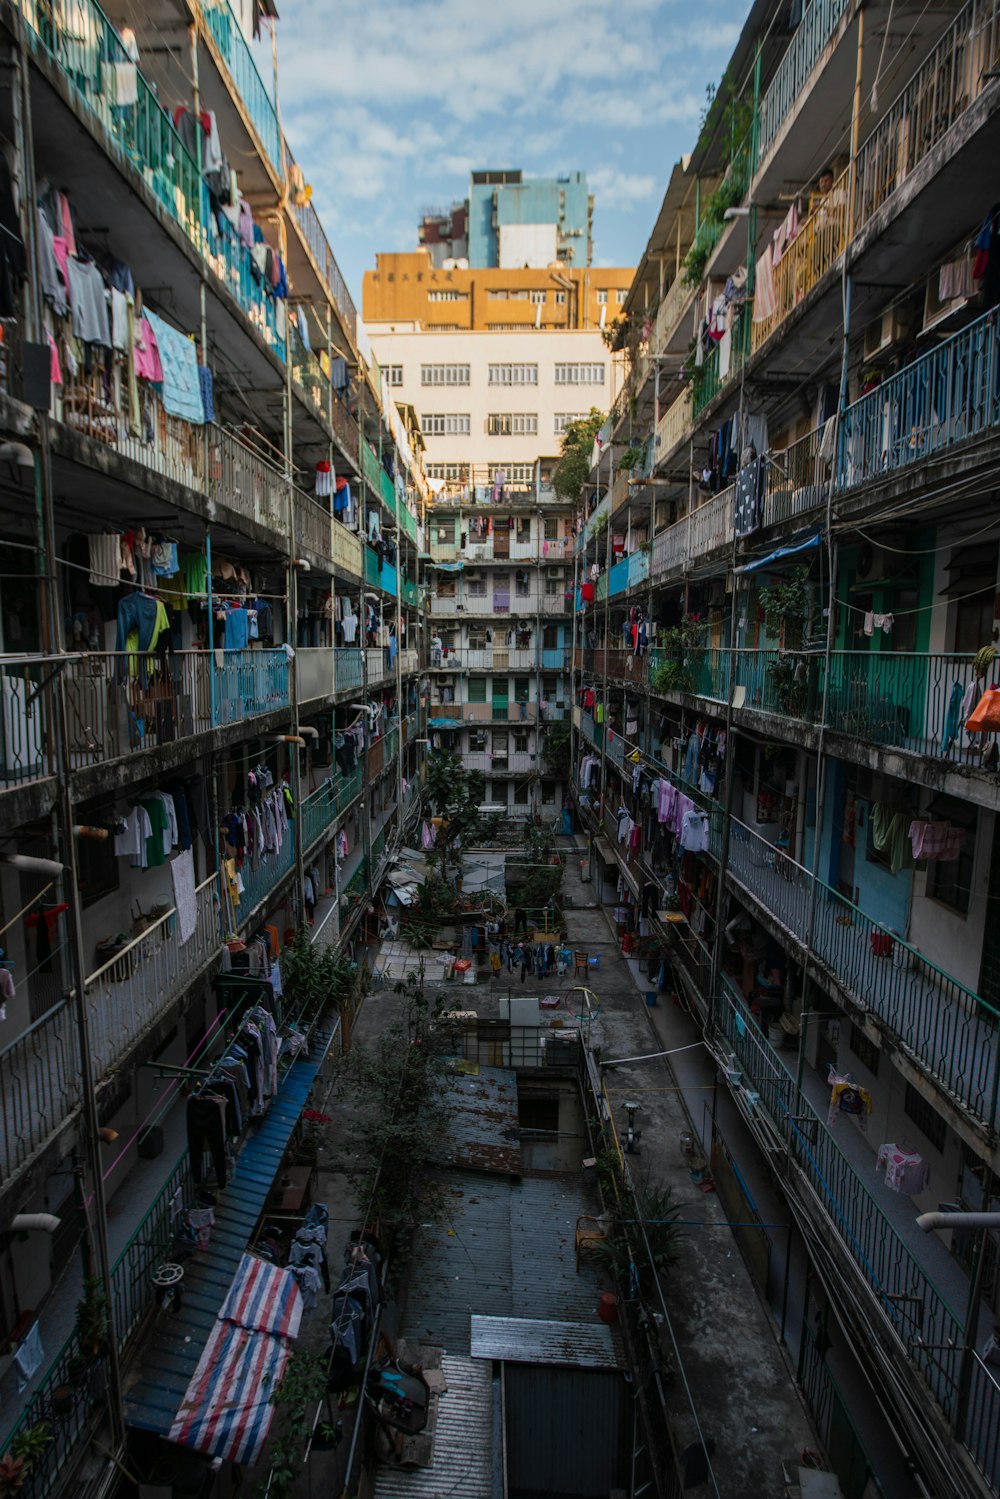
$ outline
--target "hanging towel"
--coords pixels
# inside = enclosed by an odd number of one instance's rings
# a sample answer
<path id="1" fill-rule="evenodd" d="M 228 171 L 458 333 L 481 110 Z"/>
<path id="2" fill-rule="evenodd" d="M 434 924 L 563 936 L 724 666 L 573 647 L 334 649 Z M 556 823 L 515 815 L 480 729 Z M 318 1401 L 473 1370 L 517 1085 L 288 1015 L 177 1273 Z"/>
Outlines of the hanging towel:
<path id="1" fill-rule="evenodd" d="M 34 1374 L 43 1362 L 44 1354 L 40 1333 L 39 1323 L 35 1321 L 13 1355 L 18 1371 L 18 1391 L 23 1392 Z"/>
<path id="2" fill-rule="evenodd" d="M 200 425 L 206 421 L 195 345 L 191 340 L 151 312 L 147 312 L 146 316 L 155 338 L 163 374 L 162 396 L 164 409 L 170 414 Z"/>
<path id="3" fill-rule="evenodd" d="M 190 848 L 179 853 L 170 864 L 174 898 L 177 913 L 178 939 L 179 945 L 184 945 L 195 933 L 197 922 L 197 913 L 193 856 Z"/>

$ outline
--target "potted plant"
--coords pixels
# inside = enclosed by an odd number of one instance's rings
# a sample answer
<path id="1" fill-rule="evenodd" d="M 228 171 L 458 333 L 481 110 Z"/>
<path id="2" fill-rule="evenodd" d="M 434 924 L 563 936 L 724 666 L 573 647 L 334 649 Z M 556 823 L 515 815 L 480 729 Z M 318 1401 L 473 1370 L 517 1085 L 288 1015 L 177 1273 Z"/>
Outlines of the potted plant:
<path id="1" fill-rule="evenodd" d="M 76 1353 L 69 1359 L 67 1367 L 67 1376 L 69 1384 L 76 1389 L 86 1384 L 90 1369 L 90 1362 L 82 1353 Z"/>
<path id="2" fill-rule="evenodd" d="M 110 1324 L 108 1299 L 103 1290 L 99 1277 L 87 1277 L 84 1282 L 84 1295 L 77 1307 L 76 1330 L 81 1352 L 93 1362 L 102 1357 L 107 1350 Z"/>
<path id="3" fill-rule="evenodd" d="M 792 625 L 792 631 L 785 629 L 785 633 L 797 633 L 800 637 L 807 620 L 808 585 L 808 568 L 798 567 L 787 577 L 777 579 L 760 590 L 758 599 L 768 634 L 776 639 L 782 639 L 783 628 Z"/>
<path id="4" fill-rule="evenodd" d="M 13 1452 L 9 1452 L 0 1458 L 0 1499 L 7 1499 L 11 1496 L 17 1494 L 23 1486 L 29 1471 L 29 1466 L 22 1457 L 15 1456 Z"/>
<path id="5" fill-rule="evenodd" d="M 23 1460 L 27 1471 L 31 1471 L 36 1461 L 52 1441 L 51 1427 L 47 1421 L 38 1421 L 18 1432 L 10 1443 L 10 1453 L 15 1457 Z"/>

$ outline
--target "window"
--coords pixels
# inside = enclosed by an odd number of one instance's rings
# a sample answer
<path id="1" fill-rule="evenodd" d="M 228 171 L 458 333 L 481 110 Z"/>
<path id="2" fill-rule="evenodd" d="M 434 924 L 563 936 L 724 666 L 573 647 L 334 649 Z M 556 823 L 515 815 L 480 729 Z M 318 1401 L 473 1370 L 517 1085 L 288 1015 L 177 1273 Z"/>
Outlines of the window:
<path id="1" fill-rule="evenodd" d="M 466 364 L 439 363 L 439 364 L 421 364 L 421 386 L 468 386 L 470 382 L 470 365 Z"/>
<path id="2" fill-rule="evenodd" d="M 514 804 L 522 806 L 527 805 L 529 800 L 529 787 L 526 782 L 522 782 L 515 785 L 514 792 Z"/>
<path id="3" fill-rule="evenodd" d="M 604 306 L 608 305 L 609 297 L 608 289 L 599 289 L 597 292 L 597 304 L 600 306 Z"/>
<path id="4" fill-rule="evenodd" d="M 486 594 L 486 578 L 484 574 L 477 574 L 469 572 L 466 576 L 468 592 L 471 597 L 485 598 Z"/>
<path id="5" fill-rule="evenodd" d="M 555 803 L 555 782 L 542 780 L 541 785 L 541 800 L 543 805 L 551 805 Z"/>
<path id="6" fill-rule="evenodd" d="M 617 305 L 620 306 L 624 305 L 628 295 L 628 288 L 617 288 L 616 295 Z"/>
<path id="7" fill-rule="evenodd" d="M 906 1084 L 904 1098 L 904 1111 L 932 1146 L 939 1151 L 943 1150 L 946 1138 L 946 1125 L 944 1120 L 912 1085 Z"/>
<path id="8" fill-rule="evenodd" d="M 489 435 L 536 435 L 538 430 L 538 420 L 537 413 L 495 413 L 488 416 L 487 431 Z"/>
<path id="9" fill-rule="evenodd" d="M 485 704 L 487 700 L 487 681 L 485 677 L 469 677 L 468 682 L 468 703 Z"/>
<path id="10" fill-rule="evenodd" d="M 494 730 L 492 737 L 492 748 L 494 767 L 505 768 L 508 757 L 508 734 L 506 730 Z"/>
<path id="11" fill-rule="evenodd" d="M 564 435 L 571 424 L 585 419 L 587 413 L 556 413 L 554 417 L 554 435 Z"/>
<path id="12" fill-rule="evenodd" d="M 563 594 L 566 585 L 564 570 L 559 568 L 545 570 L 545 591 L 549 596 Z"/>
<path id="13" fill-rule="evenodd" d="M 557 677 L 553 675 L 544 675 L 541 679 L 541 690 L 543 699 L 550 702 L 556 698 L 557 694 Z"/>
<path id="14" fill-rule="evenodd" d="M 428 292 L 428 302 L 455 302 L 467 300 L 468 296 L 466 292 L 450 289 L 443 289 L 441 290 L 433 290 Z"/>
<path id="15" fill-rule="evenodd" d="M 438 462 L 436 463 L 428 463 L 426 470 L 428 477 L 449 482 L 467 483 L 469 475 L 469 465 L 464 463 Z"/>
<path id="16" fill-rule="evenodd" d="M 530 485 L 534 483 L 535 475 L 534 464 L 494 462 L 489 465 L 489 477 L 491 484 L 498 473 L 502 472 L 506 485 Z"/>
<path id="17" fill-rule="evenodd" d="M 445 521 L 440 521 L 435 524 L 435 534 L 434 538 L 437 544 L 444 545 L 449 545 L 454 543 L 455 539 L 455 524 L 454 520 L 449 520 Z"/>
<path id="18" fill-rule="evenodd" d="M 927 815 L 948 821 L 962 830 L 962 845 L 958 860 L 929 860 L 928 867 L 926 894 L 963 915 L 968 914 L 972 886 L 978 810 L 973 805 L 954 798 L 941 796 L 934 799 L 931 810 Z"/>
<path id="19" fill-rule="evenodd" d="M 533 305 L 545 305 L 547 298 L 547 292 L 544 290 L 532 290 L 530 293 L 530 300 Z"/>
<path id="20" fill-rule="evenodd" d="M 489 289 L 487 294 L 489 300 L 507 300 L 508 294 L 507 289 Z"/>
<path id="21" fill-rule="evenodd" d="M 391 387 L 401 387 L 403 384 L 403 365 L 396 364 L 387 366 L 386 372 L 388 383 Z"/>
<path id="22" fill-rule="evenodd" d="M 527 753 L 529 748 L 529 734 L 527 729 L 515 730 L 512 732 L 514 752 Z"/>
<path id="23" fill-rule="evenodd" d="M 487 748 L 487 731 L 484 729 L 471 730 L 469 734 L 469 748 L 471 752 L 484 752 Z"/>
<path id="24" fill-rule="evenodd" d="M 555 301 L 557 305 L 566 305 L 566 290 L 556 290 L 555 295 Z"/>
<path id="25" fill-rule="evenodd" d="M 873 1076 L 878 1077 L 880 1050 L 873 1040 L 867 1036 L 861 1027 L 853 1023 L 850 1027 L 849 1046 L 851 1051 L 870 1072 Z"/>
<path id="26" fill-rule="evenodd" d="M 516 289 L 510 291 L 510 300 L 527 301 L 529 293 L 527 289 Z"/>
<path id="27" fill-rule="evenodd" d="M 554 650 L 559 648 L 559 626 L 554 624 L 545 624 L 542 630 L 542 646 L 544 650 Z"/>
<path id="28" fill-rule="evenodd" d="M 498 385 L 538 385 L 538 363 L 497 363 L 488 365 L 488 382 L 491 386 Z"/>
<path id="29" fill-rule="evenodd" d="M 543 534 L 545 541 L 555 541 L 558 537 L 558 519 L 551 517 L 546 517 L 543 523 L 544 529 Z"/>
<path id="30" fill-rule="evenodd" d="M 605 380 L 605 367 L 603 363 L 555 363 L 555 384 L 560 385 L 581 385 L 592 384 L 603 385 Z"/>
<path id="31" fill-rule="evenodd" d="M 466 413 L 426 413 L 421 418 L 421 426 L 424 433 L 428 435 L 470 435 L 470 415 Z"/>
<path id="32" fill-rule="evenodd" d="M 558 1134 L 559 1126 L 559 1094 L 545 1094 L 525 1093 L 518 1096 L 518 1121 L 520 1129 L 534 1133 Z"/>
<path id="33" fill-rule="evenodd" d="M 528 677 L 523 677 L 519 676 L 514 678 L 514 698 L 515 702 L 529 702 L 530 680 Z"/>
<path id="34" fill-rule="evenodd" d="M 530 593 L 530 581 L 528 571 L 520 569 L 515 572 L 515 596 L 522 598 L 527 598 Z"/>

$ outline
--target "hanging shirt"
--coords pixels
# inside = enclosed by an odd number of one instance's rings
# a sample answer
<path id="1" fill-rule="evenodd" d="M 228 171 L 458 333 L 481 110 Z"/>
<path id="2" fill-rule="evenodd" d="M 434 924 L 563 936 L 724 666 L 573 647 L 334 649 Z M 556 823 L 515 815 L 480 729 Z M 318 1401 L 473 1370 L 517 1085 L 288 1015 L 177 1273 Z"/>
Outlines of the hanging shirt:
<path id="1" fill-rule="evenodd" d="M 709 848 L 709 818 L 707 813 L 692 808 L 684 814 L 681 827 L 680 840 L 683 849 L 694 852 L 702 852 Z"/>
<path id="2" fill-rule="evenodd" d="M 885 1185 L 891 1190 L 911 1196 L 923 1190 L 929 1183 L 930 1172 L 927 1163 L 919 1154 L 905 1150 L 893 1143 L 885 1143 L 878 1148 L 876 1170 L 880 1170 L 885 1166 Z"/>

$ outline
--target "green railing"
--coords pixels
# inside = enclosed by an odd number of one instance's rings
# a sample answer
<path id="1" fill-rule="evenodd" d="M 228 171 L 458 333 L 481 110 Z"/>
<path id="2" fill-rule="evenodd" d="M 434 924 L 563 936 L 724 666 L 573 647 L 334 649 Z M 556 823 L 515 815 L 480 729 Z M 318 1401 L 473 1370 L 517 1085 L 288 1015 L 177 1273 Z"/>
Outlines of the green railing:
<path id="1" fill-rule="evenodd" d="M 377 456 L 366 439 L 362 438 L 361 447 L 362 470 L 365 481 L 377 494 L 381 495 L 381 478 L 384 472 Z"/>
<path id="2" fill-rule="evenodd" d="M 418 584 L 405 579 L 401 585 L 401 596 L 404 602 L 413 606 L 419 606 L 421 599 L 421 590 Z"/>
<path id="3" fill-rule="evenodd" d="M 208 28 L 218 48 L 234 86 L 245 107 L 252 125 L 279 180 L 283 180 L 281 134 L 275 107 L 259 74 L 241 28 L 227 0 L 202 0 L 201 8 Z"/>
<path id="4" fill-rule="evenodd" d="M 304 851 L 331 829 L 338 818 L 354 801 L 362 791 L 362 768 L 360 764 L 345 776 L 335 771 L 329 780 L 303 800 L 299 812 Z"/>
<path id="5" fill-rule="evenodd" d="M 750 351 L 752 328 L 752 304 L 748 301 L 737 306 L 732 313 L 731 322 L 728 369 L 720 368 L 721 344 L 715 344 L 707 355 L 701 368 L 694 370 L 692 377 L 692 413 L 696 418 L 739 373 Z"/>

